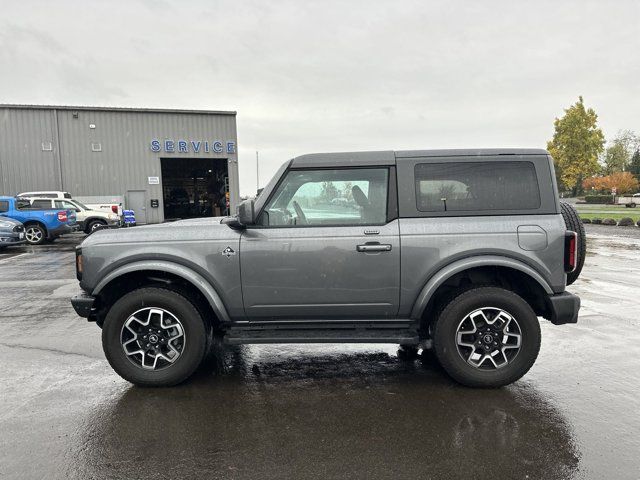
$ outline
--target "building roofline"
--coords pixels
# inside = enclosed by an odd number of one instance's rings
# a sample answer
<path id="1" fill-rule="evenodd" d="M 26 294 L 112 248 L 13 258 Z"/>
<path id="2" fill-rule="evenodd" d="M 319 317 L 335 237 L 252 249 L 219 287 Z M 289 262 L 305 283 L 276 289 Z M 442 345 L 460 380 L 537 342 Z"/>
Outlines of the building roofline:
<path id="1" fill-rule="evenodd" d="M 9 109 L 48 110 L 83 111 L 97 111 L 120 112 L 145 113 L 162 113 L 185 114 L 221 115 L 237 116 L 237 111 L 211 110 L 172 109 L 166 108 L 145 108 L 123 107 L 105 107 L 83 106 L 53 105 L 40 105 L 18 104 L 0 104 L 0 109 Z"/>

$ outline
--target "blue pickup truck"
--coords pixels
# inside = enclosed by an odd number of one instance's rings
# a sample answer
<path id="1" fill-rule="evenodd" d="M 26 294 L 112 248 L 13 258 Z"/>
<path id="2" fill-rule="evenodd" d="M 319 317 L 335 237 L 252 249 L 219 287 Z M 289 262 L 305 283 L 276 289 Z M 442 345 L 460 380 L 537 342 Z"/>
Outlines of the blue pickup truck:
<path id="1" fill-rule="evenodd" d="M 48 240 L 52 240 L 64 234 L 78 229 L 75 212 L 71 210 L 59 209 L 46 209 L 32 208 L 30 204 L 29 200 L 6 196 L 0 196 L 0 217 L 6 217 L 19 221 L 24 225 L 25 231 L 25 238 L 28 244 L 38 245 Z"/>

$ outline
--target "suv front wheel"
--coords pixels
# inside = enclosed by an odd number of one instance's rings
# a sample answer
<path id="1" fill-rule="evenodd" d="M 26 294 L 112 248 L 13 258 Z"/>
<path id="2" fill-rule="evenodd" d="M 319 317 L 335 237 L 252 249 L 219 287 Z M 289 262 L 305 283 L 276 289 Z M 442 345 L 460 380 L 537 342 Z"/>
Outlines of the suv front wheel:
<path id="1" fill-rule="evenodd" d="M 474 387 L 497 388 L 511 383 L 522 377 L 534 364 L 540 349 L 541 335 L 539 323 L 536 315 L 528 303 L 516 294 L 506 289 L 495 287 L 481 287 L 465 291 L 451 300 L 441 311 L 433 330 L 433 338 L 435 353 L 441 365 L 452 378 L 465 385 Z"/>
<path id="2" fill-rule="evenodd" d="M 102 332 L 102 341 L 105 354 L 112 367 L 123 379 L 140 386 L 171 386 L 182 382 L 191 376 L 203 360 L 206 349 L 206 329 L 200 314 L 194 305 L 177 292 L 161 288 L 141 288 L 125 295 L 115 302 L 106 316 Z"/>

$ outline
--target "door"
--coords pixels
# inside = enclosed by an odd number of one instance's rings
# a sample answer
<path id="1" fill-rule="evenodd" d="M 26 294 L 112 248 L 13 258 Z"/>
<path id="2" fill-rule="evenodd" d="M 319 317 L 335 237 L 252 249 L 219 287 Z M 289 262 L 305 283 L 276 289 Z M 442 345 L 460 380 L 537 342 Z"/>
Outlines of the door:
<path id="1" fill-rule="evenodd" d="M 136 222 L 136 224 L 147 224 L 146 199 L 146 191 L 140 190 L 132 190 L 127 192 L 127 209 L 134 211 Z"/>
<path id="2" fill-rule="evenodd" d="M 328 318 L 393 318 L 398 311 L 400 262 L 399 227 L 395 212 L 395 186 L 389 196 L 389 184 L 395 185 L 395 176 L 389 167 L 372 168 L 321 169 L 290 170 L 258 216 L 258 225 L 245 231 L 242 236 L 240 250 L 243 297 L 246 315 L 252 320 Z"/>
<path id="3" fill-rule="evenodd" d="M 80 209 L 79 206 L 72 202 L 67 200 L 56 199 L 54 202 L 56 208 L 65 209 L 70 210 L 75 212 L 76 216 L 76 222 L 83 222 L 87 219 L 87 214 L 85 210 Z"/>

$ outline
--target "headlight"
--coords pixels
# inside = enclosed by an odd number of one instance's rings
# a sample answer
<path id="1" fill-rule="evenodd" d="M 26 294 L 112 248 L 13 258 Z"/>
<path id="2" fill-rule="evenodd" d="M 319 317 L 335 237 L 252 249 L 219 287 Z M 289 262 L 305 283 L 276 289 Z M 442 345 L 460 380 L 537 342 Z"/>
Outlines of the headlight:
<path id="1" fill-rule="evenodd" d="M 12 228 L 17 224 L 13 224 L 15 223 L 0 220 L 0 228 Z"/>

